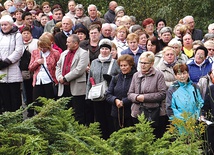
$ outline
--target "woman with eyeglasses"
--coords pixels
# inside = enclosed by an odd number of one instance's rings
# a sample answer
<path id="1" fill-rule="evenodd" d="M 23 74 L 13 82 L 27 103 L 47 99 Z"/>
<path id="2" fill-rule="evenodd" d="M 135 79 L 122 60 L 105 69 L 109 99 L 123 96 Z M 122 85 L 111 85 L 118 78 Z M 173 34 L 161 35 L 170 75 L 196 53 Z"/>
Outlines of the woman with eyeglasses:
<path id="1" fill-rule="evenodd" d="M 198 83 L 199 79 L 203 76 L 204 76 L 210 72 L 213 67 L 213 62 L 208 59 L 207 60 L 208 52 L 207 48 L 203 46 L 200 46 L 196 48 L 195 53 L 194 59 L 193 59 L 187 63 L 187 67 L 188 65 L 190 79 L 195 83 Z"/>
<path id="2" fill-rule="evenodd" d="M 157 139 L 158 137 L 159 112 L 161 103 L 165 98 L 166 96 L 167 85 L 166 87 L 164 76 L 161 72 L 161 71 L 156 70 L 153 66 L 155 57 L 153 52 L 148 51 L 141 54 L 140 59 L 141 70 L 134 74 L 133 77 L 128 94 L 128 99 L 132 101 L 131 114 L 134 123 L 138 123 L 138 116 L 142 114 L 143 113 L 145 114 L 147 110 L 153 109 L 157 110 L 156 111 L 157 116 L 153 119 L 154 123 L 151 124 L 154 129 L 154 133 Z M 148 121 L 151 118 L 147 117 Z"/>

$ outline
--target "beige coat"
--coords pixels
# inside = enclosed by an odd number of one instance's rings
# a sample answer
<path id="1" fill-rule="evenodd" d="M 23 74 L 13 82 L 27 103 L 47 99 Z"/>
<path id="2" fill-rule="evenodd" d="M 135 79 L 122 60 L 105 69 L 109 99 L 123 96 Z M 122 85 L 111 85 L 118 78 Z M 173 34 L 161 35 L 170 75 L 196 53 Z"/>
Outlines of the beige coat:
<path id="1" fill-rule="evenodd" d="M 85 95 L 86 91 L 86 68 L 89 63 L 89 52 L 79 47 L 74 56 L 70 70 L 70 72 L 64 76 L 66 79 L 70 84 L 70 90 L 72 95 L 74 96 Z M 66 49 L 61 55 L 56 67 L 56 77 L 58 81 L 62 77 L 62 71 L 64 63 L 65 57 L 69 51 L 67 50 Z M 58 92 L 58 96 L 61 96 L 63 93 L 64 89 L 64 85 L 59 83 Z"/>

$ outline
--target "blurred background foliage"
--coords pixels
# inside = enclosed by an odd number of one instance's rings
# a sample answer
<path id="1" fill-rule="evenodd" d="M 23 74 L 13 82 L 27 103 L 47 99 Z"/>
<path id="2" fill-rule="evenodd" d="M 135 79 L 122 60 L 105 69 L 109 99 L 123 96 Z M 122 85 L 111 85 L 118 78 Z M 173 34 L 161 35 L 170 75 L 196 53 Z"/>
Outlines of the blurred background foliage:
<path id="1" fill-rule="evenodd" d="M 187 15 L 192 15 L 195 19 L 195 27 L 203 30 L 204 33 L 207 33 L 207 28 L 209 24 L 214 22 L 214 0 L 206 0 L 200 1 L 202 0 L 163 0 L 159 1 L 155 0 L 117 0 L 115 1 L 119 4 L 118 5 L 124 6 L 127 15 L 132 15 L 136 17 L 137 21 L 137 23 L 141 24 L 144 19 L 150 17 L 154 19 L 155 21 L 160 18 L 164 18 L 167 22 L 167 25 L 173 28 L 178 22 L 182 18 Z M 98 8 L 99 12 L 100 11 L 103 16 L 108 9 L 108 5 L 110 1 L 110 0 L 105 1 L 103 0 L 76 0 L 76 3 L 80 3 L 84 5 L 85 7 L 86 15 L 87 13 L 87 6 L 90 4 L 95 4 Z M 61 0 L 48 0 L 51 4 L 52 7 L 54 4 L 58 4 L 62 5 L 64 11 L 66 12 L 68 11 L 67 6 L 67 2 L 69 1 Z M 36 0 L 37 5 L 38 4 L 42 4 L 45 0 Z"/>

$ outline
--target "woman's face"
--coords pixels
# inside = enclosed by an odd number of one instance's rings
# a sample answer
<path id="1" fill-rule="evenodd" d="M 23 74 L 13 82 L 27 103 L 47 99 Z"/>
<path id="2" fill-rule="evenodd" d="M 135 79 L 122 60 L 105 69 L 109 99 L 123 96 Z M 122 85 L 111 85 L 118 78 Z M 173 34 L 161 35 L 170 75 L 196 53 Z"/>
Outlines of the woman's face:
<path id="1" fill-rule="evenodd" d="M 206 58 L 205 59 L 205 54 L 204 50 L 198 49 L 195 54 L 195 61 L 197 64 L 201 64 Z"/>
<path id="2" fill-rule="evenodd" d="M 156 53 L 156 45 L 153 45 L 150 40 L 147 42 L 147 51 L 150 51 L 154 53 L 155 55 Z"/>
<path id="3" fill-rule="evenodd" d="M 49 13 L 51 10 L 50 6 L 48 5 L 44 5 L 42 9 L 44 13 Z"/>
<path id="4" fill-rule="evenodd" d="M 76 12 L 75 13 L 77 17 L 82 17 L 84 13 L 84 10 L 82 9 L 76 9 Z"/>
<path id="5" fill-rule="evenodd" d="M 32 38 L 32 34 L 28 31 L 23 31 L 22 34 L 23 41 L 27 42 Z"/>
<path id="6" fill-rule="evenodd" d="M 175 35 L 179 38 L 182 38 L 180 31 L 180 26 L 177 26 L 175 31 Z"/>
<path id="7" fill-rule="evenodd" d="M 153 33 L 154 29 L 154 26 L 151 22 L 150 24 L 146 25 L 145 30 L 147 33 L 147 34 L 151 34 L 150 35 Z"/>
<path id="8" fill-rule="evenodd" d="M 208 51 L 208 55 L 209 57 L 213 57 L 214 55 L 214 46 L 212 45 L 206 45 L 206 47 Z"/>
<path id="9" fill-rule="evenodd" d="M 177 56 L 180 54 L 182 47 L 179 46 L 179 45 L 173 44 L 175 45 L 171 46 L 175 51 Z"/>
<path id="10" fill-rule="evenodd" d="M 120 16 L 121 17 L 125 15 L 124 10 L 123 12 L 122 10 L 118 12 L 117 15 L 118 16 Z"/>
<path id="11" fill-rule="evenodd" d="M 83 32 L 77 32 L 78 38 L 79 36 L 80 41 L 85 40 L 86 36 Z"/>
<path id="12" fill-rule="evenodd" d="M 17 12 L 15 15 L 16 20 L 18 21 L 22 21 L 22 13 L 21 12 Z"/>
<path id="13" fill-rule="evenodd" d="M 142 34 L 139 38 L 139 44 L 143 46 L 145 46 L 147 41 L 147 39 L 146 34 Z"/>
<path id="14" fill-rule="evenodd" d="M 146 56 L 145 58 L 141 58 L 140 60 L 141 70 L 143 74 L 144 72 L 144 74 L 148 72 L 151 67 L 152 67 L 154 63 L 150 62 L 150 61 Z"/>
<path id="15" fill-rule="evenodd" d="M 102 47 L 101 49 L 100 47 L 100 53 L 102 57 L 108 57 L 110 54 L 110 49 L 106 47 Z"/>
<path id="16" fill-rule="evenodd" d="M 10 22 L 3 21 L 5 22 L 1 22 L 1 30 L 5 33 L 9 32 L 13 27 L 12 24 L 8 23 Z"/>
<path id="17" fill-rule="evenodd" d="M 117 27 L 121 26 L 120 21 L 121 21 L 121 17 L 118 17 L 115 22 L 115 23 L 117 26 Z"/>
<path id="18" fill-rule="evenodd" d="M 165 54 L 164 52 L 163 58 L 168 64 L 172 64 L 175 60 L 175 53 L 171 50 L 167 50 L 169 51 L 165 51 Z"/>
<path id="19" fill-rule="evenodd" d="M 111 52 L 112 58 L 115 59 L 117 58 L 117 49 L 113 47 L 112 46 Z"/>
<path id="20" fill-rule="evenodd" d="M 117 38 L 122 41 L 124 41 L 125 40 L 127 36 L 126 31 L 125 29 L 122 29 L 118 31 L 117 34 Z"/>
<path id="21" fill-rule="evenodd" d="M 178 81 L 186 83 L 187 82 L 189 77 L 189 73 L 186 71 L 182 72 L 178 72 L 175 76 L 175 77 Z"/>
<path id="22" fill-rule="evenodd" d="M 132 65 L 131 67 L 127 61 L 120 61 L 120 67 L 121 71 L 123 74 L 127 74 L 131 72 Z"/>
<path id="23" fill-rule="evenodd" d="M 135 51 L 138 47 L 138 41 L 135 39 L 131 40 L 129 40 L 128 43 L 129 48 L 133 51 Z"/>

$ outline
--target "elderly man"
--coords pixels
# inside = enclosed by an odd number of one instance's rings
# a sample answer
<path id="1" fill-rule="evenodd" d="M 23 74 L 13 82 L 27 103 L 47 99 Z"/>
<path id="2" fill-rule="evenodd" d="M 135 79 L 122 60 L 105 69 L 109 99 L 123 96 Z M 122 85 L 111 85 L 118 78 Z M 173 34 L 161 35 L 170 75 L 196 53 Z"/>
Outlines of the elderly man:
<path id="1" fill-rule="evenodd" d="M 76 4 L 74 0 L 70 0 L 69 2 L 68 0 L 68 8 L 69 12 L 65 14 L 67 15 L 66 16 L 70 17 L 71 19 L 74 18 L 75 14 L 75 10 Z"/>
<path id="2" fill-rule="evenodd" d="M 117 6 L 117 2 L 113 1 L 112 0 L 109 4 L 109 10 L 105 13 L 104 18 L 107 23 L 114 23 L 115 17 L 116 16 L 115 13 L 115 9 L 118 5 Z"/>
<path id="3" fill-rule="evenodd" d="M 97 8 L 94 4 L 90 4 L 88 7 L 88 11 L 89 17 L 87 20 L 85 20 L 83 24 L 87 27 L 88 30 L 90 26 L 93 22 L 97 22 L 98 21 L 102 23 L 102 24 L 106 22 L 105 21 L 103 18 L 99 18 L 97 15 Z"/>
<path id="4" fill-rule="evenodd" d="M 89 52 L 79 47 L 79 43 L 80 41 L 77 35 L 75 34 L 71 34 L 67 39 L 67 45 L 68 49 L 62 53 L 56 67 L 56 77 L 59 82 L 58 96 L 63 97 L 73 97 L 68 106 L 68 108 L 72 107 L 73 108 L 75 113 L 74 116 L 76 120 L 77 121 L 81 124 L 85 124 L 85 105 L 86 83 L 86 70 L 87 66 L 89 63 Z"/>
<path id="5" fill-rule="evenodd" d="M 100 40 L 104 38 L 106 38 L 110 40 L 114 40 L 113 39 L 111 36 L 112 28 L 110 24 L 109 23 L 106 23 L 102 24 L 102 26 Z"/>
<path id="6" fill-rule="evenodd" d="M 213 33 L 214 35 L 214 23 L 210 24 L 209 23 L 208 29 L 208 33 Z"/>
<path id="7" fill-rule="evenodd" d="M 63 17 L 63 13 L 61 8 L 55 8 L 53 11 L 53 16 L 52 14 L 53 19 L 48 22 L 47 23 L 44 28 L 44 32 L 51 32 L 52 28 L 54 27 L 56 23 L 61 21 Z"/>
<path id="8" fill-rule="evenodd" d="M 58 33 L 54 36 L 54 38 L 56 45 L 62 49 L 63 51 L 67 49 L 66 43 L 67 39 L 67 37 L 71 35 L 72 33 L 73 35 L 72 26 L 73 28 L 73 23 L 71 19 L 67 16 L 64 16 L 62 20 L 62 31 Z"/>
<path id="9" fill-rule="evenodd" d="M 203 38 L 203 34 L 201 30 L 197 29 L 195 29 L 195 22 L 193 17 L 191 16 L 187 16 L 183 18 L 183 23 L 189 27 L 192 34 L 192 39 L 195 40 L 202 40 Z"/>

